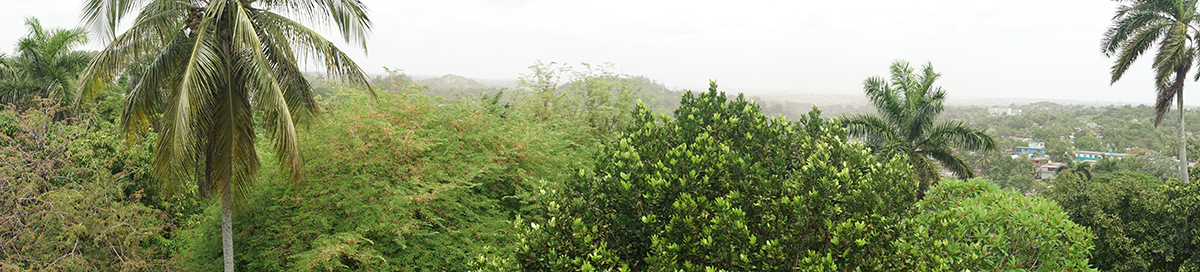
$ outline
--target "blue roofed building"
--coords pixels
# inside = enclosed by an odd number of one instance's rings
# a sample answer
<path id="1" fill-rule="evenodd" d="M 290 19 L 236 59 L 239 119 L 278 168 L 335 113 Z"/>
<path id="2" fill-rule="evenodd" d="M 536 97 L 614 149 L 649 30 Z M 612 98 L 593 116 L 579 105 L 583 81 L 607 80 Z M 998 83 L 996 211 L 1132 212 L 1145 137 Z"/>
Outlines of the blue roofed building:
<path id="1" fill-rule="evenodd" d="M 1025 147 L 1015 147 L 1013 151 L 1015 155 L 1016 154 L 1033 154 L 1044 155 L 1045 151 L 1044 147 L 1045 143 L 1038 141 L 1036 142 L 1029 142 L 1029 145 Z"/>

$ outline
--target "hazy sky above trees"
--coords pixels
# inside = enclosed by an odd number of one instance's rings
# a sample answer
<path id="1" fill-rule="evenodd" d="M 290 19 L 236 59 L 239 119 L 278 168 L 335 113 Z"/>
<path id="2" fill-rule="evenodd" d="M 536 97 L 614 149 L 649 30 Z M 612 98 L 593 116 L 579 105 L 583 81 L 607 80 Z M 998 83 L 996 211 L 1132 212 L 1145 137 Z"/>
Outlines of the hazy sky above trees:
<path id="1" fill-rule="evenodd" d="M 771 1 L 677 1 L 617 0 L 596 1 L 478 0 L 402 1 L 365 0 L 376 26 L 366 55 L 349 45 L 342 45 L 369 73 L 383 73 L 383 67 L 403 69 L 407 74 L 428 75 L 456 74 L 476 78 L 515 78 L 537 60 L 562 62 L 615 63 L 622 73 L 647 76 L 673 87 L 704 89 L 708 79 L 716 79 L 723 90 L 756 93 L 817 93 L 862 94 L 861 82 L 869 76 L 885 75 L 892 60 L 901 59 L 920 64 L 930 61 L 943 76 L 940 81 L 951 99 L 989 97 L 1095 100 L 1131 103 L 1150 103 L 1154 97 L 1148 54 L 1120 82 L 1109 86 L 1109 69 L 1113 61 L 1100 53 L 1100 41 L 1118 5 L 1110 0 L 1061 0 Z M 47 0 L 39 1 L 11 1 L 0 12 L 0 52 L 12 53 L 16 40 L 27 31 L 21 26 L 25 17 L 38 17 L 46 27 L 71 27 L 77 25 L 81 0 Z M 1191 105 L 1200 104 L 1199 84 L 1188 84 L 1184 99 Z M 98 49 L 102 46 L 94 41 L 87 49 Z"/>

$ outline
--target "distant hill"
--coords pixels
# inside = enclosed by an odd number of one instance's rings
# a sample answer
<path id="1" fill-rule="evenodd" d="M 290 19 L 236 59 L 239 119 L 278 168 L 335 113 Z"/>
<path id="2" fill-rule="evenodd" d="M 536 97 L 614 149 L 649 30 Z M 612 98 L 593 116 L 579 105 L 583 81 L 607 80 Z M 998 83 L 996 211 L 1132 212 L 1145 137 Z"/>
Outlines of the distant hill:
<path id="1" fill-rule="evenodd" d="M 488 89 L 489 87 L 474 80 L 461 76 L 452 74 L 449 74 L 436 78 L 416 80 L 414 83 L 427 86 L 432 89 L 441 90 L 463 90 L 484 89 Z"/>
<path id="2" fill-rule="evenodd" d="M 514 78 L 515 79 L 490 79 L 474 78 L 474 80 L 478 82 L 491 87 L 500 88 L 516 88 L 518 84 L 518 80 Z"/>
<path id="3" fill-rule="evenodd" d="M 497 88 L 482 84 L 472 79 L 457 75 L 452 74 L 448 74 L 443 76 L 435 78 L 430 78 L 415 80 L 415 84 L 428 86 L 430 91 L 426 94 L 450 98 L 455 94 L 461 94 L 475 96 L 480 94 Z"/>

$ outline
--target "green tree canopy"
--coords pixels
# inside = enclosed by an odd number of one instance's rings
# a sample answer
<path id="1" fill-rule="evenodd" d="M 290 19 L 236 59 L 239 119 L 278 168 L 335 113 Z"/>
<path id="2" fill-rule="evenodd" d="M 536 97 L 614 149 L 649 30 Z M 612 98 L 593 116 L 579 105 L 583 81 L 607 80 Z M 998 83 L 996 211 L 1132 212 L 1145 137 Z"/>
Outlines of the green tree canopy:
<path id="1" fill-rule="evenodd" d="M 1000 189 L 996 185 L 976 179 L 964 181 L 951 180 L 931 189 L 929 196 L 915 205 L 913 218 L 905 221 L 903 234 L 896 242 L 892 262 L 901 264 L 895 271 L 1041 271 L 1091 271 L 1089 264 L 1093 235 L 1087 228 L 1068 220 L 1068 214 L 1052 201 L 1037 196 L 1025 197 L 1016 192 Z"/>
<path id="2" fill-rule="evenodd" d="M 1053 180 L 1054 188 L 1046 192 L 1047 197 L 1059 203 L 1070 216 L 1070 220 L 1092 229 L 1096 236 L 1092 265 L 1105 271 L 1194 271 L 1200 267 L 1200 248 L 1195 240 L 1197 232 L 1195 218 L 1197 214 L 1197 201 L 1200 197 L 1197 183 L 1186 184 L 1174 181 L 1165 181 L 1142 172 L 1119 171 L 1098 175 L 1090 180 L 1081 179 L 1077 174 L 1068 173 Z"/>
<path id="3" fill-rule="evenodd" d="M 556 271 L 629 269 L 635 271 L 670 269 L 776 270 L 818 266 L 831 262 L 857 263 L 869 267 L 883 267 L 888 264 L 872 261 L 887 253 L 864 249 L 864 243 L 884 245 L 897 235 L 894 228 L 884 226 L 898 222 L 898 217 L 914 200 L 915 183 L 905 177 L 911 176 L 902 157 L 885 165 L 876 163 L 863 146 L 846 142 L 841 127 L 819 117 L 819 110 L 795 124 L 783 119 L 767 119 L 754 104 L 740 96 L 730 100 L 713 85 L 705 93 L 684 95 L 674 119 L 656 115 L 644 106 L 638 108 L 630 131 L 600 153 L 594 169 L 580 169 L 560 190 L 547 192 L 542 201 L 544 216 L 525 221 L 515 262 L 508 263 L 484 258 L 480 263 L 516 265 L 525 270 Z"/>

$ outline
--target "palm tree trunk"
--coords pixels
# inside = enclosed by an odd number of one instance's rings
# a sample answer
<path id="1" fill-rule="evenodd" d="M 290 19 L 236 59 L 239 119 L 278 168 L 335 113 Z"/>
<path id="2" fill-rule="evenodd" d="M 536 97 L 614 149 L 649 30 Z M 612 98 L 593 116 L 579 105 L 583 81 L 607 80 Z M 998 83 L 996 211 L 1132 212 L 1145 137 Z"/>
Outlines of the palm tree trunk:
<path id="1" fill-rule="evenodd" d="M 1189 164 L 1186 152 L 1186 134 L 1184 118 L 1184 112 L 1183 91 L 1178 89 L 1177 94 L 1177 103 L 1179 111 L 1179 157 L 1181 165 L 1180 170 L 1183 183 L 1190 182 L 1188 175 Z"/>
<path id="2" fill-rule="evenodd" d="M 222 241 L 224 264 L 224 272 L 234 272 L 234 256 L 232 236 L 231 199 L 231 191 L 228 182 L 226 182 L 226 189 L 222 194 Z"/>
<path id="3" fill-rule="evenodd" d="M 918 189 L 915 197 L 919 200 L 923 199 L 934 181 L 938 178 L 938 174 L 934 168 L 933 170 L 931 163 L 921 155 L 917 154 L 912 154 L 910 157 L 910 163 L 913 167 L 914 176 L 918 182 Z"/>

